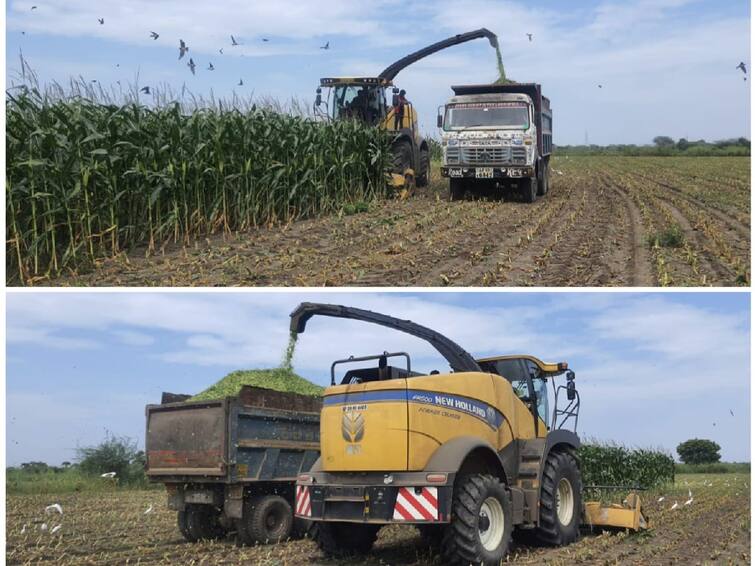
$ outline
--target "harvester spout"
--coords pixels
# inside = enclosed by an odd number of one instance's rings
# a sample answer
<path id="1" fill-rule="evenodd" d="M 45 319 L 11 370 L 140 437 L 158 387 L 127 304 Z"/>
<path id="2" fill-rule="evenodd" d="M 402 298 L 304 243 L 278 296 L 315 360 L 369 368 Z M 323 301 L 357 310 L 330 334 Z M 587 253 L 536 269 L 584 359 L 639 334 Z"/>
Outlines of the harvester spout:
<path id="1" fill-rule="evenodd" d="M 393 80 L 400 71 L 417 61 L 427 56 L 452 46 L 458 45 L 479 38 L 487 38 L 490 44 L 493 48 L 498 49 L 498 43 L 497 36 L 485 27 L 474 31 L 456 35 L 423 48 L 400 59 L 392 64 L 380 73 L 379 77 L 389 80 Z"/>
<path id="2" fill-rule="evenodd" d="M 480 367 L 472 356 L 456 343 L 435 331 L 408 320 L 403 320 L 379 313 L 357 308 L 331 304 L 305 303 L 300 304 L 291 314 L 290 331 L 297 334 L 304 332 L 308 320 L 313 316 L 317 315 L 353 319 L 380 325 L 404 332 L 427 341 L 447 360 L 451 368 L 457 372 L 477 372 L 481 371 Z"/>

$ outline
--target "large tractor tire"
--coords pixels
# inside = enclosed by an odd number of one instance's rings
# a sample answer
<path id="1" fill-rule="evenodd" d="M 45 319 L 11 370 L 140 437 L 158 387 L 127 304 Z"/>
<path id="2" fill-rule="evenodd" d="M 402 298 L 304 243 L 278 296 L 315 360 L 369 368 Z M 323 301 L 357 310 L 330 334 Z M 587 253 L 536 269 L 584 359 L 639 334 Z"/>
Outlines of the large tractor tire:
<path id="1" fill-rule="evenodd" d="M 423 187 L 428 185 L 430 177 L 431 163 L 428 149 L 422 148 L 420 150 L 419 167 L 419 171 L 416 178 L 416 185 L 419 187 Z"/>
<path id="2" fill-rule="evenodd" d="M 196 542 L 202 540 L 213 540 L 221 538 L 226 535 L 226 530 L 220 523 L 220 511 L 209 505 L 202 505 L 192 504 L 186 506 L 185 510 L 178 513 L 178 523 L 179 529 L 186 540 L 190 542 Z"/>
<path id="3" fill-rule="evenodd" d="M 581 499 L 582 487 L 581 474 L 576 460 L 572 453 L 567 451 L 552 451 L 548 456 L 544 465 L 541 484 L 540 511 L 540 526 L 534 531 L 537 541 L 546 545 L 556 546 L 570 544 L 578 539 L 582 505 Z"/>
<path id="4" fill-rule="evenodd" d="M 527 203 L 534 203 L 536 199 L 537 195 L 538 187 L 538 183 L 537 179 L 529 178 L 522 178 L 520 182 L 519 186 L 523 200 Z"/>
<path id="5" fill-rule="evenodd" d="M 537 195 L 542 196 L 546 195 L 549 189 L 549 181 L 550 173 L 549 160 L 547 159 L 543 159 L 540 175 L 538 178 L 538 186 Z"/>
<path id="6" fill-rule="evenodd" d="M 376 539 L 380 526 L 371 524 L 338 522 L 318 522 L 312 530 L 314 539 L 323 553 L 328 557 L 341 558 L 356 555 L 363 555 L 370 551 Z"/>
<path id="7" fill-rule="evenodd" d="M 503 483 L 495 477 L 485 474 L 475 474 L 461 477 L 454 489 L 451 523 L 446 529 L 443 544 L 443 553 L 446 563 L 466 566 L 467 564 L 498 565 L 505 558 L 509 550 L 513 525 L 510 497 Z"/>
<path id="8" fill-rule="evenodd" d="M 288 539 L 291 534 L 293 521 L 293 512 L 291 506 L 283 497 L 276 495 L 261 495 L 253 498 L 245 503 L 241 519 L 237 523 L 239 542 L 247 545 L 276 543 Z"/>

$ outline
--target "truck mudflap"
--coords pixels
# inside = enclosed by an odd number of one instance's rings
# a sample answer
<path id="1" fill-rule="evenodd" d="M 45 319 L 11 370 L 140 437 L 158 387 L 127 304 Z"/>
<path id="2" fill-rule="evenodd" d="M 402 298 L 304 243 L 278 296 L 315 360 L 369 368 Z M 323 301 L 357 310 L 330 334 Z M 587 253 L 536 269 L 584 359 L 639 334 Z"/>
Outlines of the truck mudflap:
<path id="1" fill-rule="evenodd" d="M 295 515 L 300 518 L 315 521 L 325 520 L 329 521 L 362 522 L 385 524 L 390 523 L 449 523 L 453 493 L 451 485 L 335 485 L 305 484 L 299 483 L 296 488 Z"/>
<path id="2" fill-rule="evenodd" d="M 441 171 L 441 177 L 458 178 L 493 179 L 499 178 L 514 179 L 531 177 L 535 177 L 535 168 L 528 166 L 492 167 L 471 167 L 461 166 L 457 167 L 447 166 L 442 166 Z"/>

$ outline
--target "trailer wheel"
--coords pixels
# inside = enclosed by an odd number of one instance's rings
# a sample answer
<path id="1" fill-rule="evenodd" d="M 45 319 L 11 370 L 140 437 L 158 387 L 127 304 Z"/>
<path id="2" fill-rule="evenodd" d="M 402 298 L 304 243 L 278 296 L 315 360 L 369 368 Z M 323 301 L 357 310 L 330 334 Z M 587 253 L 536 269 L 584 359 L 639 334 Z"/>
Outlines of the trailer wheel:
<path id="1" fill-rule="evenodd" d="M 178 513 L 178 523 L 179 529 L 184 537 L 190 542 L 196 542 L 202 540 L 213 540 L 221 538 L 226 535 L 226 531 L 220 523 L 219 519 L 220 515 L 219 511 L 210 505 L 187 505 L 185 511 Z"/>
<path id="2" fill-rule="evenodd" d="M 549 189 L 549 178 L 550 174 L 549 161 L 548 159 L 543 160 L 543 164 L 540 177 L 538 179 L 538 187 L 537 194 L 541 196 L 546 195 Z"/>
<path id="3" fill-rule="evenodd" d="M 423 187 L 428 185 L 430 176 L 430 160 L 429 153 L 427 149 L 420 149 L 419 169 L 419 173 L 416 178 L 416 185 L 419 187 Z"/>
<path id="4" fill-rule="evenodd" d="M 283 497 L 276 495 L 264 495 L 253 499 L 244 506 L 244 516 L 239 527 L 240 533 L 242 529 L 246 532 L 239 538 L 248 544 L 258 543 L 262 544 L 275 543 L 285 540 L 290 536 L 293 522 L 293 512 L 291 506 Z"/>
<path id="5" fill-rule="evenodd" d="M 538 183 L 537 179 L 529 178 L 524 178 L 520 180 L 520 189 L 522 196 L 523 200 L 527 203 L 534 203 L 536 199 L 537 195 L 538 187 Z"/>
<path id="6" fill-rule="evenodd" d="M 537 540 L 543 544 L 552 545 L 564 545 L 572 543 L 578 538 L 581 510 L 582 506 L 581 501 L 582 484 L 580 471 L 575 458 L 571 453 L 562 451 L 550 452 L 545 462 L 543 470 L 540 503 L 540 524 L 536 531 Z"/>
<path id="7" fill-rule="evenodd" d="M 380 526 L 371 524 L 338 522 L 319 522 L 312 528 L 313 537 L 320 549 L 326 556 L 339 558 L 357 554 L 365 554 L 369 552 L 375 542 Z"/>
<path id="8" fill-rule="evenodd" d="M 453 564 L 473 564 L 498 565 L 508 552 L 512 533 L 512 515 L 510 498 L 503 483 L 495 477 L 485 474 L 475 474 L 462 477 L 454 489 L 451 523 L 446 530 L 443 542 L 443 552 L 447 562 Z"/>

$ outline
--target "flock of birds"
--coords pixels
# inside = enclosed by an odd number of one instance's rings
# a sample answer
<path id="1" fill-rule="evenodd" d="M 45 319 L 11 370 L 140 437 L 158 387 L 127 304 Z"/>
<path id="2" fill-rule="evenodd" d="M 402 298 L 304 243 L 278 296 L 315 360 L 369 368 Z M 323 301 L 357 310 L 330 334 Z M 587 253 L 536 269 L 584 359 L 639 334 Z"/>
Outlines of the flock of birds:
<path id="1" fill-rule="evenodd" d="M 179 60 L 183 58 L 189 50 L 189 47 L 183 39 L 179 39 Z M 196 75 L 196 71 L 197 65 L 190 56 L 187 65 L 193 75 Z M 229 44 L 233 47 L 244 45 L 236 39 L 234 35 L 230 35 L 231 43 Z M 149 37 L 153 40 L 157 40 L 161 35 L 154 31 L 150 31 Z M 145 94 L 151 94 L 151 90 L 150 86 L 144 86 L 139 90 Z M 322 50 L 330 50 L 330 43 L 328 40 L 325 44 L 319 47 Z M 210 61 L 207 68 L 208 71 L 215 71 L 215 66 Z M 106 24 L 104 18 L 97 18 L 98 23 L 102 25 Z M 240 78 L 236 86 L 244 86 L 243 78 Z M 271 40 L 266 37 L 262 37 L 260 41 L 267 43 Z M 224 55 L 224 48 L 219 48 L 220 55 Z M 33 11 L 38 9 L 38 6 L 34 5 L 30 8 Z M 91 82 L 97 82 L 95 79 Z M 22 34 L 26 34 L 22 30 Z M 118 63 L 117 67 L 121 66 Z"/>

